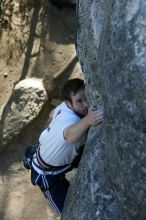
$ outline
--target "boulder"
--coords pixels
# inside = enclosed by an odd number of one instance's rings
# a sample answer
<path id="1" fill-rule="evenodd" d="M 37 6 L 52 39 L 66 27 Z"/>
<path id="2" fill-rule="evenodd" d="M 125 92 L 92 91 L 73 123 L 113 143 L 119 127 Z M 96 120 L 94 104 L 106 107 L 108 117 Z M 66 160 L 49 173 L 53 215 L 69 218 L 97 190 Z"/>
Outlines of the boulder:
<path id="1" fill-rule="evenodd" d="M 31 78 L 27 79 L 25 79 L 17 83 L 15 87 L 14 88 L 12 95 L 3 110 L 1 114 L 0 129 L 0 143 L 1 147 L 6 144 L 20 133 L 33 119 L 35 119 L 40 112 L 47 99 L 47 95 L 45 90 L 41 79 Z"/>
<path id="2" fill-rule="evenodd" d="M 62 220 L 91 220 L 146 220 L 146 125 L 146 39 L 146 2 L 139 0 L 113 1 L 79 0 L 78 5 L 77 28 L 77 50 L 79 58 L 85 78 L 86 87 L 90 104 L 98 106 L 103 105 L 105 110 L 104 121 L 101 125 L 93 127 L 89 130 L 88 138 L 84 153 L 76 176 L 69 189 L 65 204 Z"/>

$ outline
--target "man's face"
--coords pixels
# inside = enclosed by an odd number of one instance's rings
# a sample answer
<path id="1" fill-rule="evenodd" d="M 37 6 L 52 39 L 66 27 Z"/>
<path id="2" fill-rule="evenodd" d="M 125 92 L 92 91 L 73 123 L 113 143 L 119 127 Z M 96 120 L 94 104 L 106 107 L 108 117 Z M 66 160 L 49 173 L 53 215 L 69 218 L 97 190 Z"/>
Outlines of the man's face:
<path id="1" fill-rule="evenodd" d="M 70 104 L 70 106 L 74 112 L 75 112 L 81 116 L 82 116 L 82 117 L 87 115 L 88 111 L 88 107 L 85 95 L 85 90 L 83 89 L 79 90 L 75 95 L 73 94 L 71 94 L 71 101 L 69 102 Z"/>

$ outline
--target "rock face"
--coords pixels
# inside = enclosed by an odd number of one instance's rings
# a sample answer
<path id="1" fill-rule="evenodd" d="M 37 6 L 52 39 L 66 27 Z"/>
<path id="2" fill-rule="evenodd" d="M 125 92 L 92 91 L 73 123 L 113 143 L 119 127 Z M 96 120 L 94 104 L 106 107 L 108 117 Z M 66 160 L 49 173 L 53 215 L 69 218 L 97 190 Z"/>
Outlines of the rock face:
<path id="1" fill-rule="evenodd" d="M 66 201 L 62 220 L 125 220 L 142 220 L 146 219 L 146 130 L 146 48 L 146 3 L 140 0 L 112 1 L 80 0 L 78 5 L 77 26 L 77 50 L 84 74 L 89 99 L 91 104 L 97 106 L 104 105 L 105 111 L 105 116 L 104 123 L 90 129 L 86 146 L 85 151 L 75 178 L 70 187 Z"/>
<path id="2" fill-rule="evenodd" d="M 1 146 L 5 145 L 6 144 L 13 138 L 17 136 L 26 125 L 30 123 L 33 119 L 35 119 L 41 110 L 47 99 L 47 95 L 45 90 L 43 86 L 42 80 L 33 78 L 29 79 L 26 79 L 19 82 L 14 88 L 13 94 L 8 103 L 5 107 L 2 114 L 0 124 L 0 131 L 1 129 L 0 136 L 1 136 L 0 140 Z"/>

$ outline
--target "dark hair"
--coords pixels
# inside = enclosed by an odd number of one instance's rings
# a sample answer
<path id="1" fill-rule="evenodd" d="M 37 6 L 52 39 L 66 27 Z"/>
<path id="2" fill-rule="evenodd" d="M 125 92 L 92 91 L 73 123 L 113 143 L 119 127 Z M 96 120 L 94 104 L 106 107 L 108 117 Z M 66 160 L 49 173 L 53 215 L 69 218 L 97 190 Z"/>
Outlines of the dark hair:
<path id="1" fill-rule="evenodd" d="M 71 99 L 71 94 L 73 93 L 74 96 L 79 90 L 84 89 L 85 89 L 84 81 L 83 80 L 78 78 L 73 78 L 75 79 L 71 79 L 67 81 L 64 85 L 62 89 L 62 91 L 61 95 L 63 100 L 67 100 L 70 101 Z"/>

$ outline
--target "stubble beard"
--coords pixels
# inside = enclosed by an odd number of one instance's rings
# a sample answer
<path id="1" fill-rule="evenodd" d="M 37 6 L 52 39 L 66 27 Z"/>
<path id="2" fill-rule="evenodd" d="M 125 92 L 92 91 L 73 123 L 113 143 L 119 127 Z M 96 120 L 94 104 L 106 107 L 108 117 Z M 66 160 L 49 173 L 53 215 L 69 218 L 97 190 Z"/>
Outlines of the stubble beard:
<path id="1" fill-rule="evenodd" d="M 83 111 L 83 113 L 81 113 L 74 110 L 75 113 L 77 114 L 81 119 L 84 118 L 87 114 L 88 113 L 88 109 L 87 110 L 85 109 L 85 111 Z M 85 113 L 84 112 L 85 112 Z"/>

